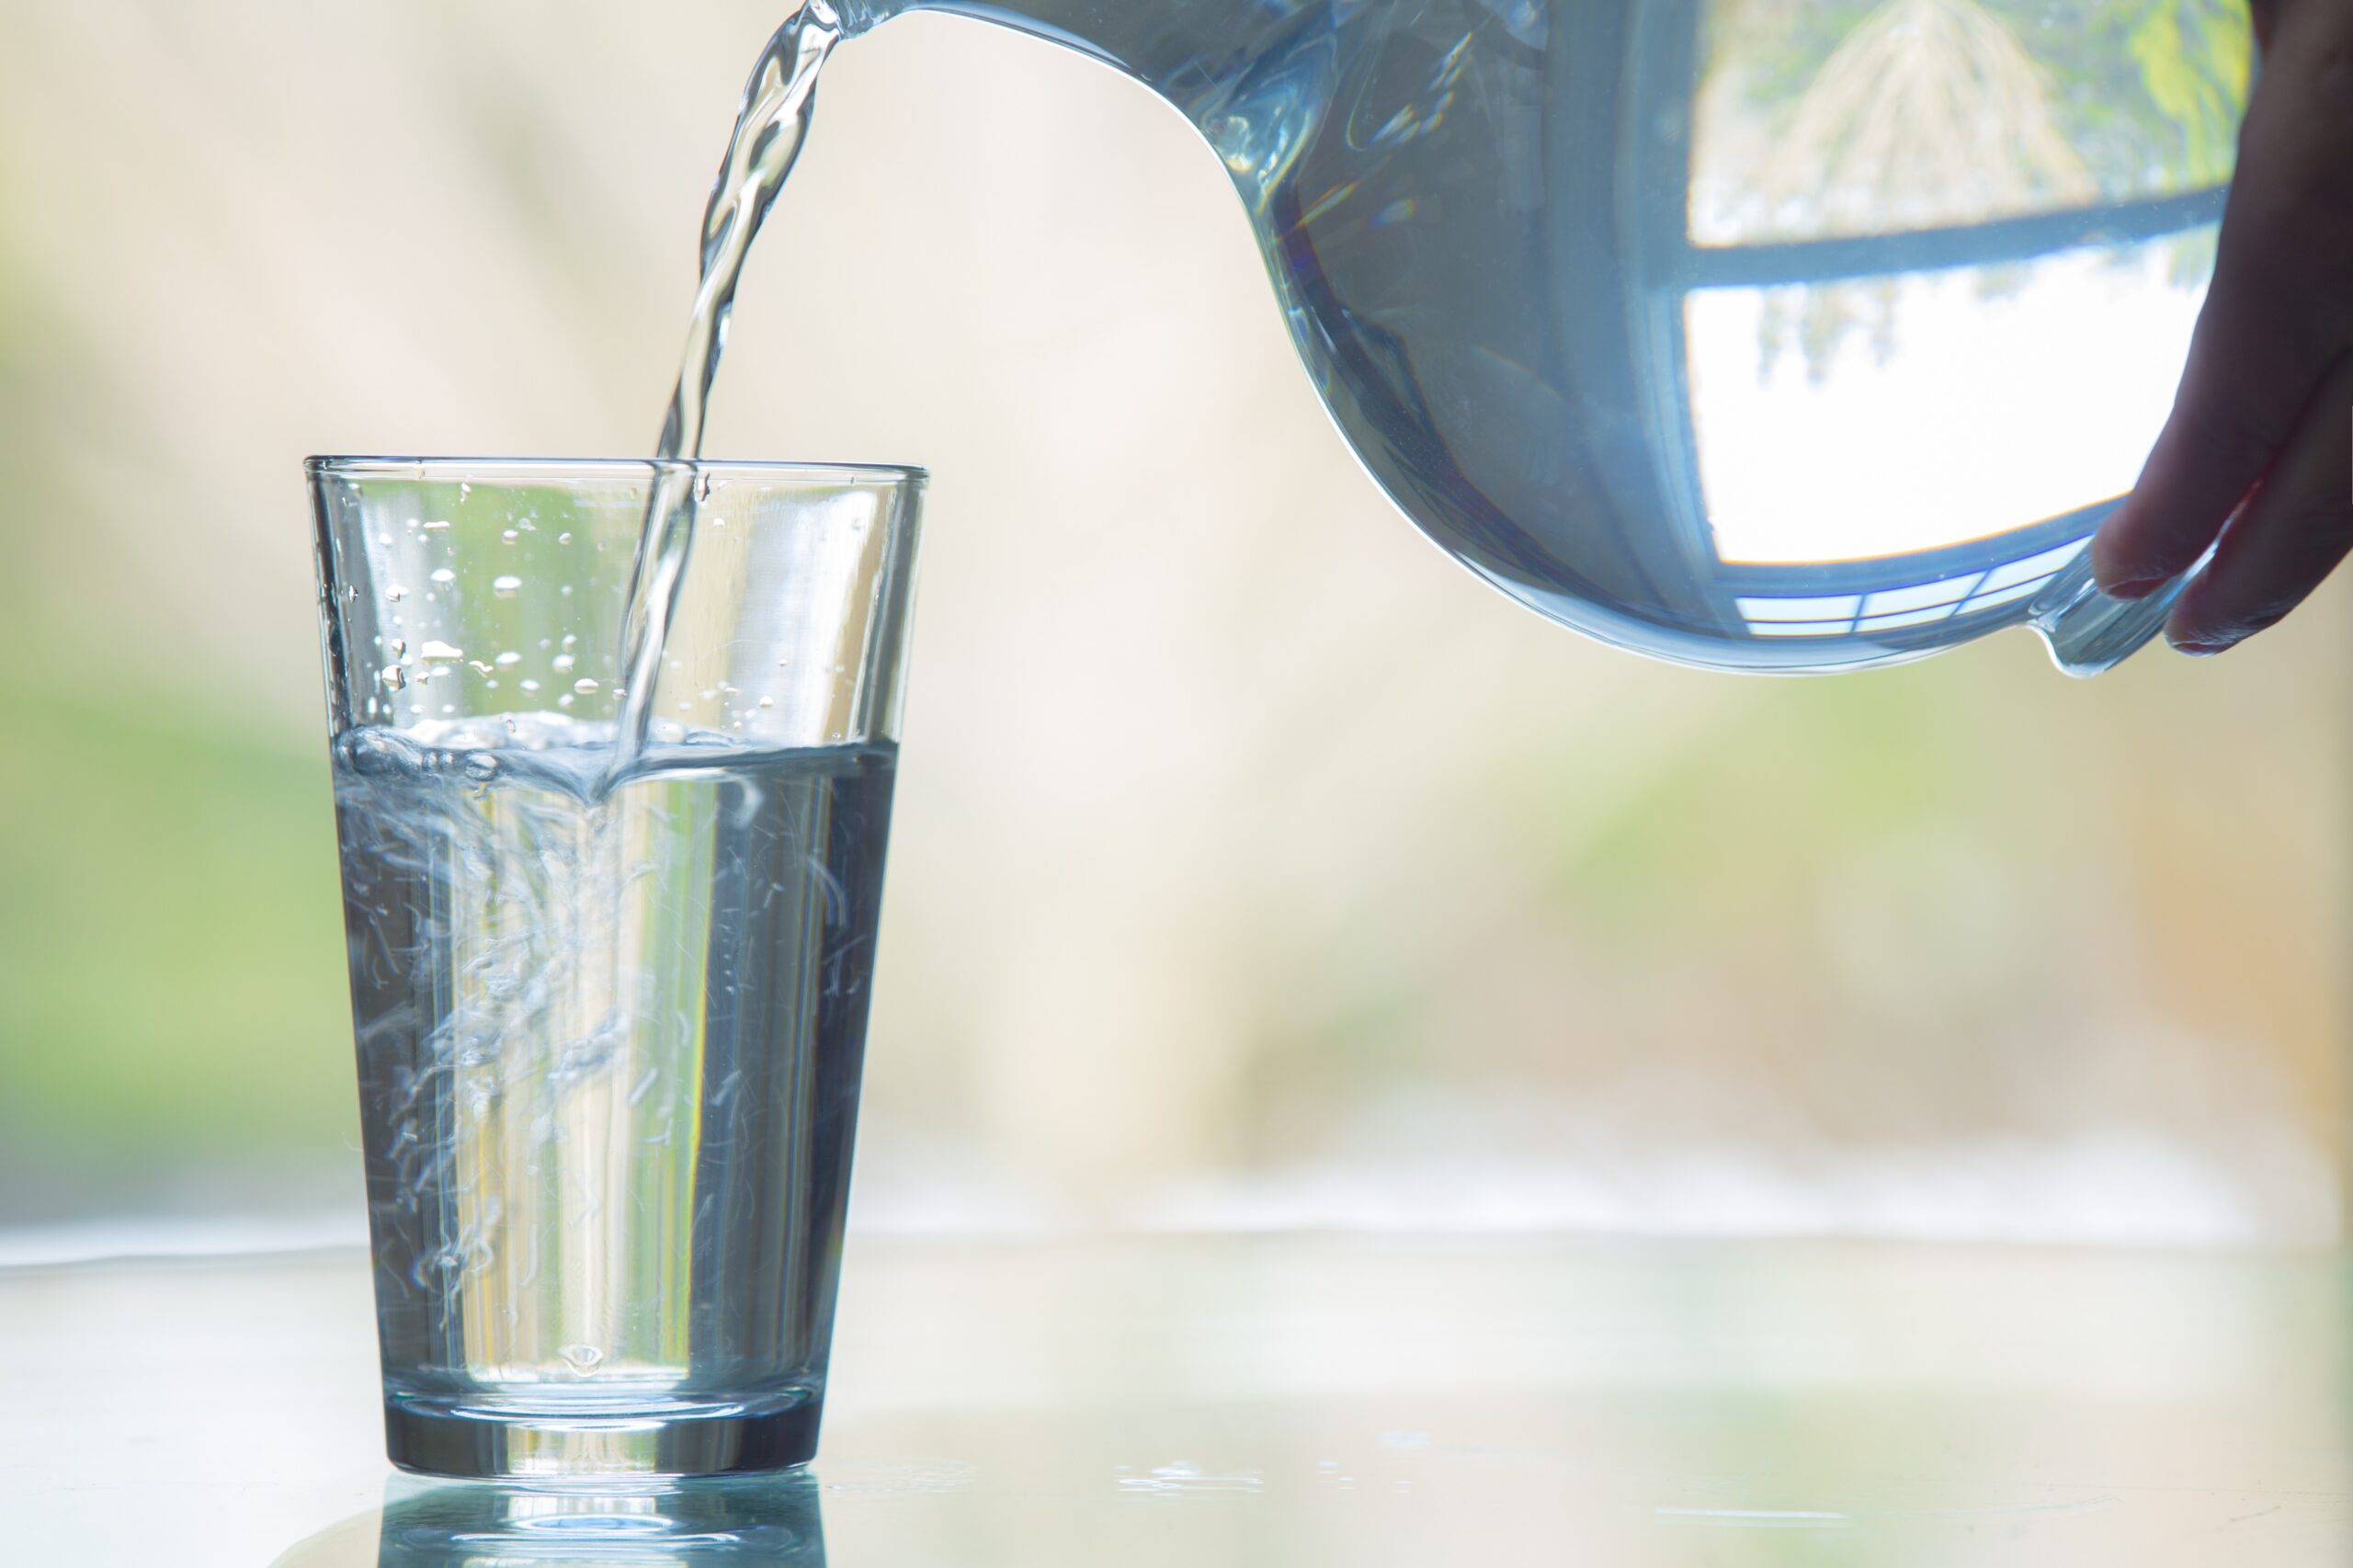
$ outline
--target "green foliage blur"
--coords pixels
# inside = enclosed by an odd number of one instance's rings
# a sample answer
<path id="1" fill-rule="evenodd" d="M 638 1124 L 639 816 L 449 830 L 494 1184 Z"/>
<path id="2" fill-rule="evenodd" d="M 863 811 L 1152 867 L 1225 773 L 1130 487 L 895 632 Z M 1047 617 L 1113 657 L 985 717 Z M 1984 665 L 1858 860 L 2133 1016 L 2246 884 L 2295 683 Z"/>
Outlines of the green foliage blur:
<path id="1" fill-rule="evenodd" d="M 255 1197 L 273 1151 L 313 1144 L 352 1122 L 348 1029 L 328 793 L 322 757 L 249 721 L 137 702 L 123 687 L 39 688 L 0 680 L 0 1219 Z M 191 1173 L 216 1166 L 226 1190 L 180 1190 Z M 241 1169 L 240 1153 L 257 1151 L 259 1169 Z"/>

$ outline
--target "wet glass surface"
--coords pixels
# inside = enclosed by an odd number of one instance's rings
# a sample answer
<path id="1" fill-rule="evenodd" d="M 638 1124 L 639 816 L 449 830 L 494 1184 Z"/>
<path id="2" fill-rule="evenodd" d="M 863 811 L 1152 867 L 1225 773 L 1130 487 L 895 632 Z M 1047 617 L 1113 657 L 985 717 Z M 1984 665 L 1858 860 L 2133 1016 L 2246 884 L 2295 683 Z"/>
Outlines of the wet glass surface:
<path id="1" fill-rule="evenodd" d="M 2338 1258 L 1781 1244 L 1169 1237 L 1094 1242 L 861 1240 L 847 1260 L 834 1405 L 813 1475 L 750 1487 L 569 1496 L 439 1487 L 392 1477 L 381 1463 L 365 1269 L 358 1254 L 0 1274 L 0 1478 L 27 1561 L 313 1568 L 455 1563 L 1099 1564 L 1489 1562 L 1650 1564 L 2339 1564 L 2353 1558 L 2353 1466 L 2344 1406 L 2347 1274 Z"/>

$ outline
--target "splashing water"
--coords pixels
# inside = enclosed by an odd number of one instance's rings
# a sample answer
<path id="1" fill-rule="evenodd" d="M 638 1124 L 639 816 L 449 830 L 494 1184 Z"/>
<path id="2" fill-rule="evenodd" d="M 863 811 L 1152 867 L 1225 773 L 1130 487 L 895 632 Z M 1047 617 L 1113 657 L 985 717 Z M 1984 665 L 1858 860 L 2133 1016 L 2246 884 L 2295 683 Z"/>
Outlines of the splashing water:
<path id="1" fill-rule="evenodd" d="M 825 0 L 806 0 L 765 46 L 751 74 L 702 225 L 699 277 L 680 369 L 656 450 L 657 470 L 637 551 L 622 641 L 627 686 L 608 778 L 623 775 L 644 746 L 660 663 L 699 509 L 691 462 L 700 455 L 709 394 L 716 376 L 741 272 L 754 240 L 806 139 L 818 73 L 842 33 L 839 19 Z"/>

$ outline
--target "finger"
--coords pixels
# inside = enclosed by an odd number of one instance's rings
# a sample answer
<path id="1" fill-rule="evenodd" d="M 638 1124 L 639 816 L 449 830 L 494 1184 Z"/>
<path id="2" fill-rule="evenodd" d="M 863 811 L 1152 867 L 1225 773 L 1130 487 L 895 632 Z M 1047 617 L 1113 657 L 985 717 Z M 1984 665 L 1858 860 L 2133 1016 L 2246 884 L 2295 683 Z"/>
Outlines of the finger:
<path id="1" fill-rule="evenodd" d="M 2176 647 L 2193 653 L 2220 653 L 2279 620 L 2303 600 L 2353 548 L 2353 356 L 2342 358 L 2307 410 L 2291 441 L 2252 500 L 2224 530 L 2213 559 L 2185 591 L 2167 621 L 2166 635 Z"/>
<path id="2" fill-rule="evenodd" d="M 2137 598 L 2181 572 L 2202 553 L 2290 438 L 2326 370 L 2353 337 L 2353 5 L 2304 3 L 2279 7 L 2272 49 L 2242 132 L 2239 168 L 2222 225 L 2215 274 L 2195 333 L 2175 407 L 2131 495 L 2102 528 L 2091 551 L 2095 574 L 2109 593 Z"/>

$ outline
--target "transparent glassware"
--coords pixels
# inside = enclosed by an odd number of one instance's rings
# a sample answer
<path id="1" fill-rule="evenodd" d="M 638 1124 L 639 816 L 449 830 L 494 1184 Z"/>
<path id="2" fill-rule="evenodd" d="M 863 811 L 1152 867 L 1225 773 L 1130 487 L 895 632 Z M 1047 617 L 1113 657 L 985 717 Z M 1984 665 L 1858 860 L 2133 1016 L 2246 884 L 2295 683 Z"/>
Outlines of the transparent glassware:
<path id="1" fill-rule="evenodd" d="M 885 851 L 923 476 L 914 470 L 726 463 L 691 465 L 701 512 L 663 658 L 646 745 L 617 762 L 620 645 L 634 554 L 656 463 L 319 458 L 310 464 L 389 1452 L 403 1468 L 458 1476 L 687 1475 L 781 1469 L 812 1457 L 822 1409 Z"/>
<path id="2" fill-rule="evenodd" d="M 1444 550 L 1513 597 L 1601 640 L 1689 665 L 1740 670 L 1831 671 L 1911 659 L 2016 623 L 2036 626 L 2069 671 L 2105 669 L 2154 634 L 2172 596 L 2124 605 L 2090 585 L 2085 541 L 2135 478 L 2175 388 L 2207 277 L 2251 64 L 2245 0 L 2126 6 L 2100 0 L 839 0 L 845 39 L 910 10 L 957 12 L 1074 47 L 1155 90 L 1201 131 L 1238 188 L 1299 351 L 1343 435 L 1391 497 Z"/>

